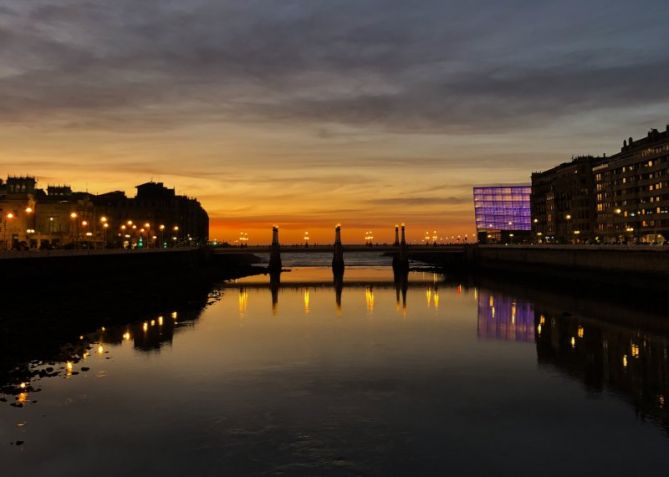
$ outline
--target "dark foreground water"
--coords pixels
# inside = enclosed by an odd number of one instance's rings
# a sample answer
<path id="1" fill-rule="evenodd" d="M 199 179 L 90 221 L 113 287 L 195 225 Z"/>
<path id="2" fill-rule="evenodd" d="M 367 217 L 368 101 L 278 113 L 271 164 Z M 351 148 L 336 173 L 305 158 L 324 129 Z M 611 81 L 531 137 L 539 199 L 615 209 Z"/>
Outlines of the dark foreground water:
<path id="1" fill-rule="evenodd" d="M 76 333 L 68 347 L 64 341 L 50 361 L 26 363 L 26 370 L 43 374 L 17 382 L 17 373 L 5 373 L 5 402 L 0 402 L 0 470 L 2 474 L 31 476 L 230 475 L 346 476 L 351 475 L 665 475 L 669 472 L 667 323 L 657 317 L 582 299 L 544 293 L 530 294 L 502 283 L 479 284 L 447 283 L 431 273 L 411 273 L 409 284 L 395 283 L 388 267 L 347 269 L 344 288 L 334 287 L 328 268 L 299 268 L 283 274 L 280 287 L 269 286 L 267 277 L 249 278 L 197 296 L 181 307 L 138 313 L 130 307 L 117 325 L 95 324 L 97 331 Z"/>

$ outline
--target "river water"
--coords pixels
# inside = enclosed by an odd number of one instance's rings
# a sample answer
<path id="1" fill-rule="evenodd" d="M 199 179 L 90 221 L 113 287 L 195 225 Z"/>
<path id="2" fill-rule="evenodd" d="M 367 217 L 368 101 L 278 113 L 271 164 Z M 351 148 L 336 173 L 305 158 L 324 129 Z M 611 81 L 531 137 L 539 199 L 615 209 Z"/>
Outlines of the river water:
<path id="1" fill-rule="evenodd" d="M 353 476 L 358 475 L 666 475 L 669 468 L 668 359 L 669 328 L 662 318 L 595 301 L 545 292 L 534 293 L 507 283 L 448 279 L 430 272 L 411 272 L 408 282 L 396 281 L 386 263 L 363 262 L 346 270 L 343 286 L 333 286 L 331 270 L 315 259 L 316 267 L 286 257 L 280 285 L 261 275 L 218 285 L 176 307 L 138 313 L 131 310 L 113 324 L 96 323 L 68 342 L 59 343 L 60 355 L 25 364 L 38 375 L 21 382 L 7 382 L 0 406 L 0 461 L 4 475 L 50 476 L 225 475 Z"/>

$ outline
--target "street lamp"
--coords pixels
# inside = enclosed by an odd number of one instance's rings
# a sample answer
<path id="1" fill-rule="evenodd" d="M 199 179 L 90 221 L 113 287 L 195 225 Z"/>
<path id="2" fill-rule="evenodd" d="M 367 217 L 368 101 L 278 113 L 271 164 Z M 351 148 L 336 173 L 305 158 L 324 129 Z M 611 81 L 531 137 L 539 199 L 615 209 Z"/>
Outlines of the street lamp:
<path id="1" fill-rule="evenodd" d="M 162 223 L 159 227 L 160 233 L 160 247 L 163 248 L 164 246 L 164 233 L 165 225 L 163 224 Z"/>
<path id="2" fill-rule="evenodd" d="M 77 238 L 78 234 L 78 224 L 77 220 L 78 216 L 77 212 L 70 212 L 70 217 L 72 221 L 72 240 L 75 248 L 78 248 Z"/>
<path id="3" fill-rule="evenodd" d="M 10 249 L 6 240 L 6 236 L 8 225 L 8 221 L 12 220 L 15 216 L 12 212 L 8 212 L 4 217 L 3 236 L 3 241 L 5 244 L 5 249 Z"/>
<path id="4" fill-rule="evenodd" d="M 105 221 L 102 226 L 103 226 L 103 230 L 104 238 L 103 236 L 104 243 L 104 247 L 107 247 L 108 241 L 108 233 L 109 223 Z"/>

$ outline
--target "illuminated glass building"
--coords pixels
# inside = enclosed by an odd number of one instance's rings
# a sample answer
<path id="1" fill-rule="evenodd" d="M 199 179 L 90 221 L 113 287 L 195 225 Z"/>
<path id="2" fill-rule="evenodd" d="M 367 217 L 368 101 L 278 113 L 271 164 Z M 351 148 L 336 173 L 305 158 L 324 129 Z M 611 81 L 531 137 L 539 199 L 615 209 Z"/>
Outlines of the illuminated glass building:
<path id="1" fill-rule="evenodd" d="M 515 243 L 529 241 L 531 232 L 531 217 L 530 202 L 531 186 L 526 184 L 475 186 L 473 190 L 475 213 L 478 241 L 482 243 Z"/>

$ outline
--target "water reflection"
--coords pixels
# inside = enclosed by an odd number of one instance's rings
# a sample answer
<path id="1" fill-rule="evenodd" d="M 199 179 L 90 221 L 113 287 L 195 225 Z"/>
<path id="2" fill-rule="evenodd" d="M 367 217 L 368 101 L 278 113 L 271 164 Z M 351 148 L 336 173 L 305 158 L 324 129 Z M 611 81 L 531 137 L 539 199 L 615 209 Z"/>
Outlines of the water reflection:
<path id="1" fill-rule="evenodd" d="M 71 378 L 89 370 L 88 360 L 94 355 L 109 359 L 110 345 L 116 346 L 129 341 L 137 352 L 156 352 L 166 345 L 171 345 L 178 330 L 193 326 L 205 307 L 219 297 L 218 292 L 210 287 L 195 287 L 177 292 L 168 300 L 159 300 L 181 309 L 165 308 L 150 296 L 135 296 L 132 300 L 109 303 L 106 308 L 92 311 L 87 306 L 100 301 L 97 296 L 90 296 L 86 301 L 80 300 L 81 309 L 67 307 L 70 302 L 56 299 L 51 301 L 49 309 L 36 311 L 29 303 L 23 303 L 18 307 L 9 302 L 4 314 L 13 318 L 14 324 L 9 333 L 2 338 L 13 336 L 14 340 L 6 340 L 0 348 L 0 395 L 14 396 L 16 403 L 27 403 L 25 391 L 35 391 L 39 379 L 63 375 Z M 0 398 L 10 402 L 12 398 Z M 30 341 L 32 346 L 25 346 Z"/>
<path id="2" fill-rule="evenodd" d="M 669 413 L 666 406 L 666 400 L 669 395 L 669 380 L 668 337 L 647 332 L 639 328 L 633 329 L 555 312 L 543 311 L 539 308 L 535 315 L 537 357 L 541 366 L 555 368 L 584 384 L 589 391 L 597 393 L 612 391 L 621 395 L 631 404 L 640 418 L 653 420 L 669 431 Z"/>
<path id="3" fill-rule="evenodd" d="M 525 342 L 533 342 L 535 338 L 534 313 L 532 305 L 528 302 L 497 293 L 483 290 L 477 292 L 478 325 L 477 332 L 480 338 L 505 340 Z"/>
<path id="4" fill-rule="evenodd" d="M 0 407 L 7 442 L 23 440 L 40 450 L 42 468 L 58 460 L 66 447 L 80 449 L 85 456 L 101 443 L 134 464 L 161 455 L 167 464 L 160 473 L 175 476 L 192 468 L 207 476 L 209 467 L 241 474 L 342 475 L 444 475 L 451 469 L 466 474 L 491 475 L 515 472 L 519 460 L 540 470 L 545 465 L 542 445 L 559 457 L 590 444 L 599 458 L 578 464 L 595 475 L 624 452 L 637 456 L 653 470 L 663 463 L 656 438 L 666 447 L 663 434 L 633 418 L 669 426 L 666 408 L 669 374 L 667 351 L 669 327 L 656 317 L 624 311 L 635 319 L 634 325 L 565 309 L 566 298 L 557 294 L 532 295 L 523 291 L 447 281 L 429 272 L 394 275 L 387 269 L 349 269 L 344 276 L 334 277 L 328 269 L 299 269 L 277 276 L 252 277 L 220 285 L 220 293 L 204 289 L 167 305 L 156 302 L 135 313 L 136 303 L 112 323 L 106 315 L 79 321 L 63 336 L 51 336 L 58 353 L 23 355 L 25 369 L 45 372 L 4 381 L 11 389 L 8 401 L 16 408 Z M 36 470 L 0 446 L 0 455 L 9 470 Z M 78 441 L 78 430 L 96 418 L 101 430 Z M 67 437 L 67 445 L 52 442 L 54 421 Z M 555 471 L 563 475 L 574 465 L 556 457 Z M 503 448 L 504 460 L 478 459 L 479 455 L 493 455 Z M 29 425 L 19 428 L 13 425 L 19 414 Z M 109 475 L 118 475 L 123 470 L 110 464 Z M 67 379 L 39 380 L 54 373 Z M 127 445 L 114 436 L 129 435 Z M 630 436 L 629 441 L 617 444 L 621 435 Z"/>

